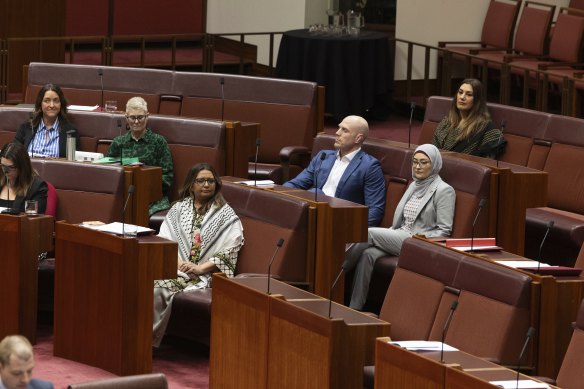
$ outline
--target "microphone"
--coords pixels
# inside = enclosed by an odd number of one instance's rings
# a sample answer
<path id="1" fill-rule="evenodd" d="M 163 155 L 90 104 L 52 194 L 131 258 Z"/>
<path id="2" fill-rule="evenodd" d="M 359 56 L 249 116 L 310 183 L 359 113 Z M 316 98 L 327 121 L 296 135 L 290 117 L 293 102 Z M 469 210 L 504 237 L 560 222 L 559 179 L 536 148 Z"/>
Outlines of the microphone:
<path id="1" fill-rule="evenodd" d="M 268 275 L 267 292 L 268 296 L 270 293 L 270 285 L 271 271 L 271 267 L 277 253 L 282 246 L 284 242 L 284 238 L 280 238 L 277 243 L 276 248 L 269 263 L 268 270 Z"/>
<path id="2" fill-rule="evenodd" d="M 443 356 L 444 352 L 444 344 L 446 335 L 449 328 L 450 323 L 452 319 L 454 311 L 455 311 L 458 305 L 458 300 L 456 300 L 452 302 L 449 313 L 442 332 L 442 339 L 441 350 L 440 359 L 441 363 L 445 363 Z"/>
<path id="3" fill-rule="evenodd" d="M 220 77 L 221 93 L 221 121 L 224 121 L 224 103 L 225 99 L 224 92 L 224 77 Z"/>
<path id="4" fill-rule="evenodd" d="M 125 236 L 125 213 L 129 200 L 135 189 L 134 185 L 130 185 L 128 188 L 128 194 L 123 207 L 122 216 L 122 236 Z"/>
<path id="5" fill-rule="evenodd" d="M 32 138 L 30 143 L 31 147 L 31 158 L 34 158 L 34 142 L 37 132 L 38 128 L 37 130 L 33 125 L 33 114 L 31 111 L 29 114 L 29 120 L 31 128 L 32 134 Z"/>
<path id="6" fill-rule="evenodd" d="M 120 145 L 120 165 L 123 166 L 123 147 L 124 149 L 123 140 Z M 117 121 L 117 125 L 119 132 L 119 136 L 123 135 L 122 134 L 122 124 L 121 119 L 118 119 Z"/>
<path id="7" fill-rule="evenodd" d="M 478 218 L 479 215 L 482 209 L 486 204 L 486 199 L 482 198 L 479 203 L 477 212 L 474 219 L 472 226 L 471 235 L 471 244 L 470 253 L 474 253 L 474 236 L 475 228 Z"/>
<path id="8" fill-rule="evenodd" d="M 333 283 L 329 291 L 329 307 L 328 314 L 329 318 L 332 318 L 331 314 L 332 304 L 332 294 L 335 287 L 341 275 L 344 271 L 344 270 L 341 266 L 341 269 Z"/>
<path id="9" fill-rule="evenodd" d="M 259 137 L 257 138 L 256 139 L 256 150 L 254 164 L 254 186 L 258 187 L 257 186 L 257 166 L 258 158 L 260 143 L 261 142 Z"/>
<path id="10" fill-rule="evenodd" d="M 408 149 L 410 148 L 411 142 L 411 135 L 412 123 L 413 115 L 416 104 L 416 103 L 412 101 L 410 104 L 410 110 L 411 108 L 410 116 L 408 132 Z"/>
<path id="11" fill-rule="evenodd" d="M 497 142 L 497 146 L 500 143 L 503 135 L 506 124 L 505 118 L 501 120 L 500 129 L 500 134 Z M 495 158 L 496 158 L 496 167 L 498 168 L 499 157 L 498 153 Z"/>
<path id="12" fill-rule="evenodd" d="M 517 369 L 516 384 L 516 388 L 519 388 L 519 378 L 520 372 L 519 372 L 521 365 L 521 361 L 524 354 L 527 348 L 528 344 L 530 340 L 535 334 L 536 331 L 534 327 L 530 327 L 527 332 L 526 337 L 526 339 L 518 359 Z"/>
<path id="13" fill-rule="evenodd" d="M 98 74 L 100 78 L 101 94 L 101 107 L 103 111 L 105 111 L 104 102 L 104 95 L 103 76 L 103 69 L 99 68 L 98 70 Z"/>
<path id="14" fill-rule="evenodd" d="M 552 220 L 547 222 L 547 228 L 544 236 L 541 242 L 538 253 L 537 262 L 538 260 L 537 272 L 538 274 L 540 270 L 541 262 L 542 250 L 545 242 L 550 231 L 554 225 L 554 221 Z"/>
<path id="15" fill-rule="evenodd" d="M 321 166 L 323 162 L 326 157 L 326 153 L 322 152 L 320 154 L 319 160 L 320 158 L 320 163 L 315 173 L 314 178 L 315 186 L 314 184 L 315 192 L 315 196 L 314 201 L 316 202 L 319 200 L 317 199 L 318 193 L 318 186 L 317 184 L 318 174 L 320 170 Z"/>

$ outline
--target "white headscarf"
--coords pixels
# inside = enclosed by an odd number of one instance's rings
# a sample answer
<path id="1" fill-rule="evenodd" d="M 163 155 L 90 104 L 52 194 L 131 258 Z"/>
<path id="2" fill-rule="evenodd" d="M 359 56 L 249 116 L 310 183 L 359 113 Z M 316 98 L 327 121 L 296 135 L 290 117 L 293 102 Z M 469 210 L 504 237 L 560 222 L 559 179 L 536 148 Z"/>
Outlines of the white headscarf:
<path id="1" fill-rule="evenodd" d="M 430 175 L 426 178 L 422 180 L 415 177 L 413 173 L 414 167 L 412 164 L 412 177 L 415 182 L 414 184 L 415 186 L 414 191 L 411 193 L 417 197 L 422 197 L 426 192 L 429 187 L 434 181 L 438 175 L 442 167 L 442 158 L 440 152 L 437 147 L 431 144 L 425 144 L 418 146 L 415 150 L 414 155 L 419 152 L 425 154 L 430 160 L 432 168 Z"/>

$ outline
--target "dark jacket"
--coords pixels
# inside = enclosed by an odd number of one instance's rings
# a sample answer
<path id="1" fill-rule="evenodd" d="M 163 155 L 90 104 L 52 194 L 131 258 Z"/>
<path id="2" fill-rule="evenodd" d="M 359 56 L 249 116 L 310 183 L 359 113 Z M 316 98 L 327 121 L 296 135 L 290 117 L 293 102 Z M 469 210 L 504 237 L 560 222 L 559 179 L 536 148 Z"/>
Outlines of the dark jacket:
<path id="1" fill-rule="evenodd" d="M 67 132 L 72 131 L 76 139 L 76 149 L 79 150 L 80 142 L 79 135 L 77 129 L 68 122 L 61 119 L 59 119 L 59 158 L 66 158 L 66 152 Z M 27 150 L 33 138 L 33 134 L 32 127 L 30 121 L 22 123 L 17 131 L 14 140 L 24 145 Z"/>
<path id="2" fill-rule="evenodd" d="M 42 214 L 45 213 L 47 203 L 47 199 L 48 187 L 45 181 L 43 181 L 39 176 L 34 176 L 32 184 L 25 196 L 18 196 L 16 197 L 12 206 L 12 209 L 24 212 L 25 204 L 25 200 L 36 200 L 38 203 L 38 213 Z"/>

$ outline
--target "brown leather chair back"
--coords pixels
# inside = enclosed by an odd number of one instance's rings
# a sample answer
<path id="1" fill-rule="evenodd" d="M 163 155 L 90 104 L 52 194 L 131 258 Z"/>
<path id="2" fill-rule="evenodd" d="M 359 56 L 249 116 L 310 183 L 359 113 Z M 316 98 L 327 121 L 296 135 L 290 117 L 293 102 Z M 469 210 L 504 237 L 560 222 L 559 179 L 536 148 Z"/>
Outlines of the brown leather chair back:
<path id="1" fill-rule="evenodd" d="M 167 381 L 165 375 L 161 373 L 152 373 L 154 374 L 135 375 L 131 376 L 119 377 L 83 383 L 69 385 L 67 389 L 146 389 L 167 389 L 168 387 Z"/>

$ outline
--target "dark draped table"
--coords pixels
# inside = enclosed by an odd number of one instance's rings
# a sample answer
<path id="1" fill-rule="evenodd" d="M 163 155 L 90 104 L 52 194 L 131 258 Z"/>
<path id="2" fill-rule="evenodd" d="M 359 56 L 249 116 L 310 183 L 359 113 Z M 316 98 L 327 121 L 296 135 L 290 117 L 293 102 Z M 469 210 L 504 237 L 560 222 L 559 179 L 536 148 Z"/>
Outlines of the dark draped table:
<path id="1" fill-rule="evenodd" d="M 325 112 L 332 114 L 335 119 L 340 120 L 350 114 L 361 115 L 368 109 L 372 108 L 377 98 L 389 93 L 392 67 L 389 61 L 389 44 L 387 34 L 375 31 L 361 31 L 360 36 L 334 36 L 321 33 L 309 33 L 307 29 L 287 31 L 283 35 L 279 49 L 276 72 L 278 77 L 316 82 L 326 88 Z"/>

